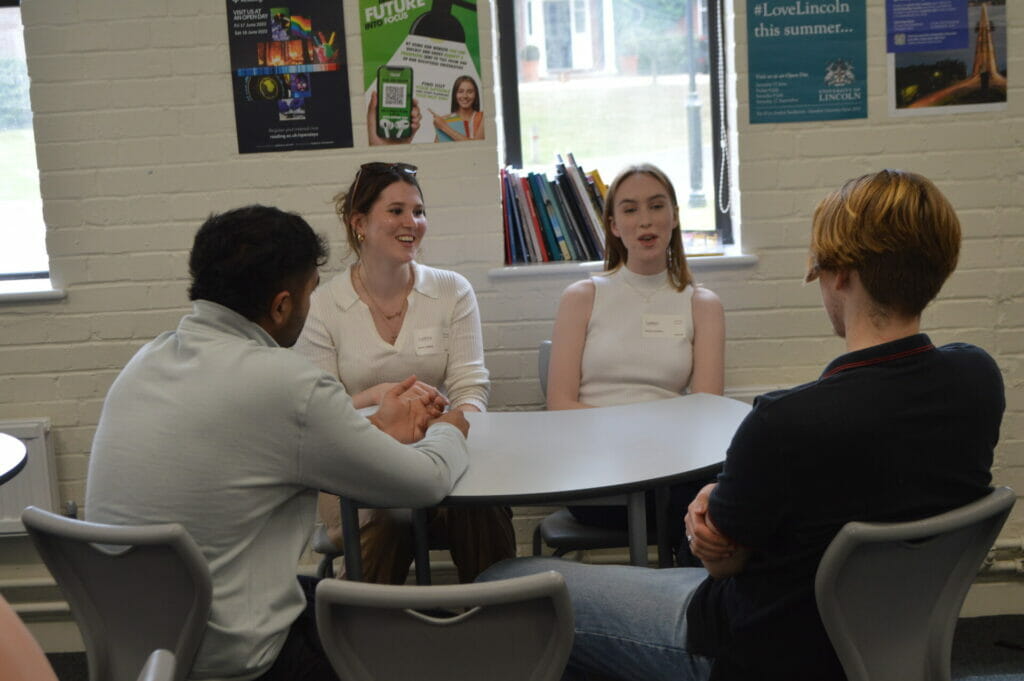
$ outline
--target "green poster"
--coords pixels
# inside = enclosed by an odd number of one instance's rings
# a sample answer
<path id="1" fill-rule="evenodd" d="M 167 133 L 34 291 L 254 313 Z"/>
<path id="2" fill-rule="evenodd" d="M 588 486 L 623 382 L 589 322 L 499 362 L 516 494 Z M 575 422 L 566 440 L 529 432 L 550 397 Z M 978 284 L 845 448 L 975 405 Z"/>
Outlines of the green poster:
<path id="1" fill-rule="evenodd" d="M 368 105 L 367 124 L 370 145 L 484 140 L 484 118 L 481 107 L 479 40 L 476 2 L 466 0 L 360 0 L 360 18 L 364 67 L 364 88 Z"/>

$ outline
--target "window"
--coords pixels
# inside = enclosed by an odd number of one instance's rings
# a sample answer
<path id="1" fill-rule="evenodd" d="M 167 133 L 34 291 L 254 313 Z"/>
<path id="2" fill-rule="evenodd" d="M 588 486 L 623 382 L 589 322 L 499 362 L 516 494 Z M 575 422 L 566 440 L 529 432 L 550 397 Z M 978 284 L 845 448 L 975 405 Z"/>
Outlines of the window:
<path id="1" fill-rule="evenodd" d="M 48 260 L 45 245 L 45 235 L 29 95 L 29 87 L 19 1 L 0 0 L 0 215 L 4 216 L 0 224 L 0 293 L 24 290 L 49 289 Z"/>
<path id="2" fill-rule="evenodd" d="M 684 231 L 705 234 L 706 251 L 733 242 L 729 200 L 731 184 L 725 99 L 724 29 L 721 0 L 497 0 L 501 93 L 506 165 L 543 171 L 551 169 L 556 154 L 572 152 L 580 166 L 597 169 L 606 183 L 626 164 L 651 161 L 670 174 L 679 197 Z"/>

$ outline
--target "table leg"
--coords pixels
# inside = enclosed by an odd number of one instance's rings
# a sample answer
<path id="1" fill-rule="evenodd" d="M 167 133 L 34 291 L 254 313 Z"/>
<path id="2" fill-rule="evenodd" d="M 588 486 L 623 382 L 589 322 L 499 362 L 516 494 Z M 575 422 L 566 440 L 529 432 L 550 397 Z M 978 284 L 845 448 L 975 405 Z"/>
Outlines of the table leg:
<path id="1" fill-rule="evenodd" d="M 429 558 L 429 545 L 427 521 L 427 511 L 423 509 L 413 509 L 412 513 L 416 580 L 418 585 L 431 585 Z"/>
<path id="2" fill-rule="evenodd" d="M 670 492 L 669 488 L 659 487 L 655 489 L 656 528 L 658 552 L 658 568 L 673 567 L 673 560 L 669 538 L 669 523 L 676 521 L 667 517 Z"/>
<path id="3" fill-rule="evenodd" d="M 346 570 L 346 579 L 353 581 L 362 581 L 360 533 L 357 508 L 354 502 L 342 497 L 340 501 L 340 510 L 343 532 L 344 558 Z"/>
<path id="4" fill-rule="evenodd" d="M 628 497 L 627 508 L 628 529 L 630 544 L 630 561 L 632 565 L 647 566 L 647 540 L 645 495 L 643 491 L 630 493 Z"/>

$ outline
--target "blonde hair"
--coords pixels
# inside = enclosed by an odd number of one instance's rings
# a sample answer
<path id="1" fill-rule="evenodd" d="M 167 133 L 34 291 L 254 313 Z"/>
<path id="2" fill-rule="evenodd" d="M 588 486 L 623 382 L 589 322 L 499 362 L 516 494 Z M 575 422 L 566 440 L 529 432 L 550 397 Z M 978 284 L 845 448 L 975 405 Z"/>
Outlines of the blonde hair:
<path id="1" fill-rule="evenodd" d="M 822 200 L 814 212 L 808 271 L 804 281 L 816 280 L 820 271 L 855 270 L 871 298 L 882 308 L 907 316 L 918 316 L 939 291 L 957 264 L 961 238 L 960 223 L 951 204 L 932 182 L 920 175 L 903 171 L 887 169 L 851 180 Z"/>
<path id="2" fill-rule="evenodd" d="M 694 282 L 687 263 L 682 243 L 678 203 L 673 185 L 667 175 L 655 165 L 645 163 L 629 166 L 618 174 L 610 186 L 606 195 L 603 213 L 603 229 L 605 237 L 605 271 L 615 272 L 627 262 L 628 252 L 621 239 L 612 233 L 611 229 L 615 205 L 615 196 L 622 182 L 634 175 L 643 174 L 650 176 L 664 186 L 669 196 L 677 225 L 671 234 L 669 245 L 666 251 L 666 261 L 669 280 L 679 292 Z"/>

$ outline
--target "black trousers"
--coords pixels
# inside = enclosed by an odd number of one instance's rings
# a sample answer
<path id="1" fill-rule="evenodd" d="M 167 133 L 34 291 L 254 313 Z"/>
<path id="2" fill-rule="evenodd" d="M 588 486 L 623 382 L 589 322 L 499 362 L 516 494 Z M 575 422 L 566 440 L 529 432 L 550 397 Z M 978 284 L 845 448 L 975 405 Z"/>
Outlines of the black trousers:
<path id="1" fill-rule="evenodd" d="M 285 644 L 271 668 L 254 681 L 339 681 L 321 645 L 317 629 L 315 615 L 315 591 L 318 580 L 314 578 L 300 575 L 298 579 L 306 597 L 306 608 L 291 626 Z"/>

